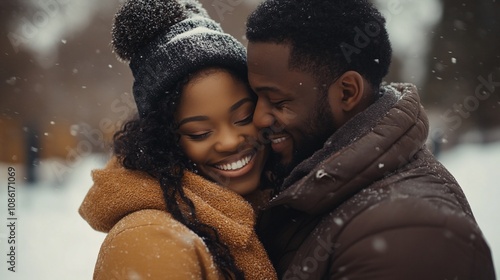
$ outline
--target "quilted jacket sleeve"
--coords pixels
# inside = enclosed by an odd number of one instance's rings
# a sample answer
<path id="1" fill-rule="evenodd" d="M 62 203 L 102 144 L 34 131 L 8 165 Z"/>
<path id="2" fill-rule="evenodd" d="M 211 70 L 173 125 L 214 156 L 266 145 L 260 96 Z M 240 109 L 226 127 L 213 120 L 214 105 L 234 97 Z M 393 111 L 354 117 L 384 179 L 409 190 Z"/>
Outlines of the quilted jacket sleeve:
<path id="1" fill-rule="evenodd" d="M 353 220 L 351 224 L 345 228 L 338 240 L 339 245 L 336 258 L 332 260 L 330 268 L 330 279 L 364 279 L 379 280 L 404 279 L 408 280 L 457 279 L 494 280 L 495 276 L 490 251 L 479 229 L 470 221 L 469 217 L 455 214 L 451 211 L 431 211 L 428 205 L 409 199 L 400 203 L 394 202 L 390 204 L 380 206 L 365 212 Z"/>

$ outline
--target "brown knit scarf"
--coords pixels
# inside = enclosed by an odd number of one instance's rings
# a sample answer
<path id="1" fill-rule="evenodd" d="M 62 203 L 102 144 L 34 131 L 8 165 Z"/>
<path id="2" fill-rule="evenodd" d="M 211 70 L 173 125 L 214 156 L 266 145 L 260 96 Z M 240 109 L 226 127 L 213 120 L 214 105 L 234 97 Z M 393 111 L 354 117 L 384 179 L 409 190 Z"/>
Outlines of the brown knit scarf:
<path id="1" fill-rule="evenodd" d="M 237 266 L 244 271 L 247 279 L 277 279 L 276 274 L 261 243 L 254 232 L 255 218 L 252 206 L 239 195 L 227 189 L 213 183 L 196 174 L 186 172 L 182 182 L 186 196 L 194 203 L 198 219 L 202 222 L 213 227 L 218 231 L 221 241 L 227 245 L 235 259 Z M 153 178 L 145 173 L 126 169 L 114 157 L 104 169 L 96 170 L 92 173 L 94 184 L 86 196 L 79 210 L 80 215 L 97 231 L 108 232 L 117 222 L 130 213 L 146 209 L 153 209 L 166 211 L 166 206 L 159 183 Z"/>

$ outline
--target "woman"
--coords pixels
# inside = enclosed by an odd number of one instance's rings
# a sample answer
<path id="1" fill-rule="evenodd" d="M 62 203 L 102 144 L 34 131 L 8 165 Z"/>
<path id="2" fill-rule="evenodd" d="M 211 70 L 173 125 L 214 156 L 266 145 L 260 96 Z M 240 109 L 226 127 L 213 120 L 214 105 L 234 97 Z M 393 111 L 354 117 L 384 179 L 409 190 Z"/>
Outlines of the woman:
<path id="1" fill-rule="evenodd" d="M 80 213 L 94 229 L 109 232 L 101 247 L 94 273 L 95 279 L 275 279 L 276 275 L 266 254 L 254 231 L 255 216 L 252 207 L 242 196 L 253 196 L 260 185 L 266 154 L 265 149 L 255 143 L 258 133 L 252 122 L 255 99 L 246 82 L 246 64 L 244 47 L 212 21 L 198 3 L 190 1 L 129 0 L 116 14 L 113 30 L 113 47 L 122 60 L 129 61 L 134 77 L 134 94 L 140 117 L 127 123 L 114 137 L 114 157 L 104 169 L 93 172 L 94 185 L 90 190 L 80 208 Z"/>

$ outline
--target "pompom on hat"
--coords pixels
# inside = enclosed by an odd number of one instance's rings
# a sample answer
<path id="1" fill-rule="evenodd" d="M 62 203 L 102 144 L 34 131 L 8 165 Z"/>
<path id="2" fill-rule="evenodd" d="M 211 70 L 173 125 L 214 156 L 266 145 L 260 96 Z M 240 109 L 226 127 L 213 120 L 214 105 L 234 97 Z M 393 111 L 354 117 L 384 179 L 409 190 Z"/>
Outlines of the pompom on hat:
<path id="1" fill-rule="evenodd" d="M 201 69 L 214 66 L 229 68 L 236 71 L 246 71 L 246 51 L 244 46 L 232 36 L 223 32 L 219 24 L 210 19 L 205 9 L 195 0 L 128 0 L 119 10 L 115 16 L 112 32 L 112 47 L 121 60 L 128 62 L 134 77 L 133 93 L 140 117 L 144 117 L 151 111 L 155 109 L 155 105 L 162 96 L 171 92 L 178 82 L 189 74 Z"/>

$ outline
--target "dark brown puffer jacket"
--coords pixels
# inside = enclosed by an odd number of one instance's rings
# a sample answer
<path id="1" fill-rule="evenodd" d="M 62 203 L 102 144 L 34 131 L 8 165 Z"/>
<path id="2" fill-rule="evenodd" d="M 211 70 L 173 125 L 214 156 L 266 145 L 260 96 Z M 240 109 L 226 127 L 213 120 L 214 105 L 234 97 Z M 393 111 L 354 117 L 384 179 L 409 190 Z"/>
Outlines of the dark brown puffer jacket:
<path id="1" fill-rule="evenodd" d="M 284 183 L 286 189 L 274 198 L 260 219 L 259 232 L 281 279 L 323 279 L 354 280 L 378 279 L 417 280 L 448 279 L 469 280 L 496 279 L 490 250 L 474 219 L 472 212 L 462 190 L 451 174 L 444 168 L 424 146 L 428 133 L 428 122 L 414 86 L 409 84 L 393 84 L 382 88 L 384 95 L 373 105 L 352 119 L 341 128 L 326 142 L 324 147 L 294 169 Z"/>

